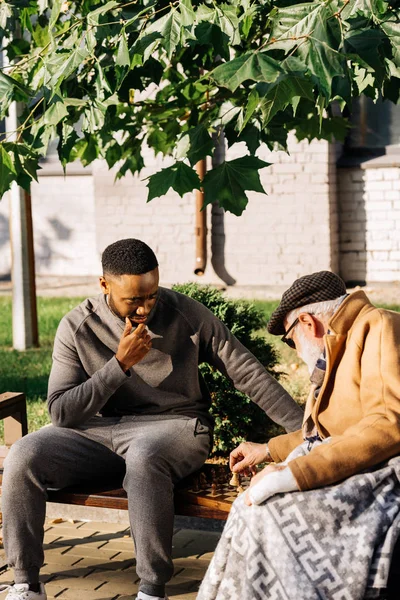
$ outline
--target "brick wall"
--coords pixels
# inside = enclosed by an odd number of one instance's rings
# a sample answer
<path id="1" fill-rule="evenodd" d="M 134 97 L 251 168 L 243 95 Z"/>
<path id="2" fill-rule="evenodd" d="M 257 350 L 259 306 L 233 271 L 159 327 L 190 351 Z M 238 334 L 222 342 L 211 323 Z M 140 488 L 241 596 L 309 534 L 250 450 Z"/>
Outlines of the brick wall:
<path id="1" fill-rule="evenodd" d="M 100 264 L 96 249 L 96 238 L 93 177 L 82 173 L 83 169 L 75 169 L 65 178 L 60 169 L 45 166 L 43 175 L 39 176 L 39 183 L 34 183 L 31 188 L 36 272 L 40 274 L 69 275 L 87 275 L 99 271 Z M 0 203 L 0 276 L 9 274 L 11 261 L 8 225 L 9 203 L 7 194 Z"/>
<path id="2" fill-rule="evenodd" d="M 400 169 L 390 157 L 383 157 L 362 164 L 356 167 L 339 169 L 340 243 L 340 254 L 341 274 L 348 281 L 387 282 L 400 281 Z"/>
<path id="3" fill-rule="evenodd" d="M 249 205 L 241 218 L 208 206 L 208 263 L 206 274 L 200 279 L 193 274 L 195 263 L 195 202 L 192 193 L 182 198 L 170 190 L 165 197 L 146 204 L 147 190 L 145 177 L 170 163 L 146 151 L 145 161 L 149 166 L 137 177 L 128 176 L 114 183 L 115 172 L 109 172 L 104 162 L 98 161 L 89 172 L 72 166 L 66 179 L 57 171 L 47 171 L 32 188 L 34 228 L 37 274 L 70 274 L 83 275 L 100 272 L 100 252 L 110 243 L 123 237 L 138 237 L 150 244 L 158 255 L 164 284 L 191 280 L 214 283 L 235 281 L 240 285 L 286 285 L 305 273 L 322 269 L 338 269 L 338 231 L 336 197 L 335 147 L 323 141 L 297 143 L 291 136 L 290 155 L 283 152 L 270 153 L 265 146 L 259 153 L 259 157 L 274 165 L 261 171 L 262 182 L 268 195 L 250 193 Z M 0 204 L 0 275 L 8 269 L 10 264 L 7 235 L 7 204 L 4 199 Z M 243 148 L 236 146 L 228 151 L 228 160 L 241 155 Z"/>
<path id="4" fill-rule="evenodd" d="M 229 213 L 214 215 L 214 222 L 218 220 L 218 229 L 214 234 L 214 247 L 224 247 L 224 256 L 219 251 L 218 262 L 225 270 L 225 281 L 232 279 L 241 285 L 274 285 L 287 284 L 297 277 L 313 270 L 337 268 L 338 241 L 336 201 L 335 148 L 326 142 L 296 143 L 292 137 L 290 144 L 290 156 L 283 152 L 271 153 L 265 147 L 259 156 L 274 165 L 261 171 L 261 178 L 268 196 L 251 192 L 248 207 L 240 218 Z M 139 178 L 128 177 L 113 184 L 113 174 L 108 172 L 101 162 L 94 167 L 96 210 L 97 246 L 99 251 L 116 239 L 131 236 L 141 238 L 154 248 L 159 258 L 164 281 L 169 283 L 177 281 L 199 280 L 193 273 L 195 261 L 194 220 L 194 198 L 190 193 L 182 199 L 171 190 L 165 197 L 146 204 L 147 191 L 145 178 L 156 169 L 167 164 L 158 159 L 154 167 L 146 169 Z M 204 282 L 222 283 L 212 268 L 211 207 L 208 207 L 208 265 L 206 273 L 200 280 Z M 227 158 L 232 159 L 240 155 L 243 149 L 236 146 L 229 151 Z M 218 235 L 223 239 L 219 245 L 215 243 Z"/>

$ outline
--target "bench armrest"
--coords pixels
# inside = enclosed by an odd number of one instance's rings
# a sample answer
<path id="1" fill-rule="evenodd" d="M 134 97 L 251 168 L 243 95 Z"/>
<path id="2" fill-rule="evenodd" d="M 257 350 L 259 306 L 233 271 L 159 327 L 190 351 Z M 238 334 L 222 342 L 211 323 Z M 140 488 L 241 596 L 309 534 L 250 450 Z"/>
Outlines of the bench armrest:
<path id="1" fill-rule="evenodd" d="M 26 401 L 25 394 L 14 392 L 8 392 L 0 394 L 0 419 L 4 419 L 4 441 L 6 446 L 10 446 L 16 441 L 28 433 Z"/>

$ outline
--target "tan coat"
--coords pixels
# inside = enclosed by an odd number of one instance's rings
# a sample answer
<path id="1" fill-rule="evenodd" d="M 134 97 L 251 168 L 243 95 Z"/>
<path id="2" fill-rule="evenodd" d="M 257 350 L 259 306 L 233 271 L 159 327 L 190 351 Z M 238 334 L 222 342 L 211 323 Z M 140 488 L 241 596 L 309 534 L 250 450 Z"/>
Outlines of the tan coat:
<path id="1" fill-rule="evenodd" d="M 330 334 L 324 337 L 327 361 L 327 369 L 323 385 L 313 408 L 312 416 L 321 438 L 332 437 L 331 441 L 314 448 L 309 454 L 290 461 L 290 468 L 301 490 L 307 490 L 335 483 L 400 453 L 400 313 L 376 308 L 368 300 L 364 292 L 358 291 L 347 297 L 329 323 Z M 276 462 L 284 460 L 294 447 L 302 442 L 302 432 L 298 431 L 270 439 L 268 445 L 271 455 Z"/>

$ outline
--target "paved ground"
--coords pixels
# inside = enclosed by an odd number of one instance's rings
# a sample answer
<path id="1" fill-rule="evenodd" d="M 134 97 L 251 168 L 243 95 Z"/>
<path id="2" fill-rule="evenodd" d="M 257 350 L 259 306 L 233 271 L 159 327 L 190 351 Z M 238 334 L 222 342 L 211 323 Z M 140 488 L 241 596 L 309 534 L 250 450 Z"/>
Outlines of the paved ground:
<path id="1" fill-rule="evenodd" d="M 129 528 L 120 524 L 99 522 L 65 521 L 58 523 L 56 519 L 47 521 L 45 529 L 45 564 L 42 570 L 42 580 L 45 584 L 49 600 L 56 598 L 62 600 L 133 600 L 137 591 L 138 578 L 136 574 L 133 542 L 129 534 Z M 195 600 L 198 587 L 205 573 L 220 535 L 219 533 L 184 529 L 176 529 L 173 540 L 173 551 L 175 570 L 174 576 L 167 589 L 170 600 Z M 0 575 L 0 583 L 12 583 L 12 571 L 7 571 Z"/>

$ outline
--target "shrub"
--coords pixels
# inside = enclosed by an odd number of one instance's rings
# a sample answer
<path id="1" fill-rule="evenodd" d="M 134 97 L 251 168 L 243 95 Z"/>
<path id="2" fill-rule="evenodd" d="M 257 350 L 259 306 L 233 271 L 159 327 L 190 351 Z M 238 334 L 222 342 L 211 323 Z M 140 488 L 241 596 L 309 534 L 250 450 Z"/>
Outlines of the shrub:
<path id="1" fill-rule="evenodd" d="M 213 367 L 205 363 L 200 366 L 200 370 L 210 392 L 212 400 L 211 413 L 215 421 L 213 456 L 225 456 L 237 445 L 244 440 L 249 440 L 262 442 L 282 431 L 272 422 L 262 410 L 244 394 L 236 390 L 232 383 Z M 273 376 L 278 377 L 273 368 L 278 360 L 274 349 L 262 336 L 261 329 L 266 325 L 265 318 L 260 310 L 247 301 L 226 299 L 220 291 L 210 286 L 205 286 L 192 283 L 172 286 L 175 291 L 185 294 L 201 303 L 214 313 L 247 348 L 251 351 Z"/>

